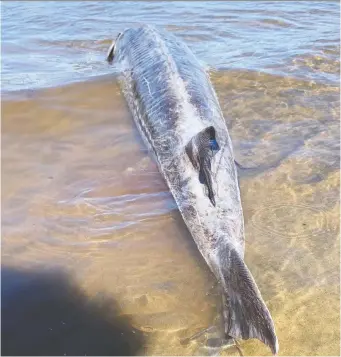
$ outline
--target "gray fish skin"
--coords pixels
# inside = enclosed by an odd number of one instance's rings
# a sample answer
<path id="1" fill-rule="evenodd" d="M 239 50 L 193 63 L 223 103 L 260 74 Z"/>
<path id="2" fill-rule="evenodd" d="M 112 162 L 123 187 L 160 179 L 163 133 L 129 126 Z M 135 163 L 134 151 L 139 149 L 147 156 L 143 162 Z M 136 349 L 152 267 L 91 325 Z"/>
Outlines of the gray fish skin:
<path id="1" fill-rule="evenodd" d="M 108 52 L 108 60 L 114 62 L 119 69 L 121 87 L 138 128 L 146 144 L 155 157 L 161 173 L 166 181 L 187 226 L 203 257 L 223 288 L 226 302 L 224 309 L 225 336 L 244 339 L 257 338 L 269 346 L 274 354 L 278 354 L 278 342 L 272 319 L 253 278 L 244 261 L 244 222 L 238 181 L 231 140 L 227 128 L 217 97 L 207 74 L 188 47 L 173 35 L 148 25 L 136 28 L 130 28 L 121 33 Z"/>

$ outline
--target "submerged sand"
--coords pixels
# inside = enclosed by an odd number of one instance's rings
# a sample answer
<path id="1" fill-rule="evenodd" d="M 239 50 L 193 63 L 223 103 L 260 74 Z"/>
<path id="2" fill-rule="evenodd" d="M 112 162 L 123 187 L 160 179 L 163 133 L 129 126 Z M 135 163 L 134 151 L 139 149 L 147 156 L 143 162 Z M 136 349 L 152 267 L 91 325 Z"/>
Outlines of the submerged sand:
<path id="1" fill-rule="evenodd" d="M 14 353 L 189 355 L 204 353 L 202 339 L 183 346 L 180 339 L 212 324 L 216 316 L 219 296 L 209 293 L 214 280 L 199 253 L 156 166 L 141 142 L 115 80 L 105 79 L 45 90 L 20 92 L 6 96 L 2 104 L 2 216 L 3 322 L 2 353 Z M 295 356 L 338 355 L 340 351 L 339 246 L 339 87 L 250 72 L 213 72 L 212 77 L 233 141 L 236 159 L 248 170 L 240 170 L 240 182 L 246 229 L 246 261 L 256 280 L 275 322 L 280 345 L 280 355 Z M 246 355 L 270 355 L 270 351 L 258 340 L 240 342 Z M 239 355 L 235 349 L 223 353 Z"/>

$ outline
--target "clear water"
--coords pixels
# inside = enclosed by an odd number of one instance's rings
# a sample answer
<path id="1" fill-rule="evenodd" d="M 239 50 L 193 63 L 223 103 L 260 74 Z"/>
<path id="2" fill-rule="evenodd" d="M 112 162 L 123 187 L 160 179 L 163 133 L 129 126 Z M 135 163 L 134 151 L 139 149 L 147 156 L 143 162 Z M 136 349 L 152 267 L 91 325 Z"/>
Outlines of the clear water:
<path id="1" fill-rule="evenodd" d="M 246 259 L 274 319 L 280 343 L 280 355 L 301 356 L 339 355 L 340 336 L 339 273 L 340 94 L 339 89 L 340 61 L 339 3 L 335 2 L 39 2 L 7 2 L 2 2 L 2 280 L 2 354 L 6 355 L 183 355 L 206 354 L 205 337 L 184 346 L 179 340 L 213 324 L 220 299 L 211 288 L 214 280 L 199 253 L 156 166 L 143 146 L 117 84 L 113 70 L 104 60 L 112 39 L 126 27 L 147 22 L 164 27 L 184 40 L 208 69 L 230 131 L 236 157 L 243 166 L 255 168 L 239 172 L 246 231 Z M 245 355 L 269 355 L 270 351 L 257 340 L 240 341 Z M 232 348 L 223 355 L 239 355 Z"/>

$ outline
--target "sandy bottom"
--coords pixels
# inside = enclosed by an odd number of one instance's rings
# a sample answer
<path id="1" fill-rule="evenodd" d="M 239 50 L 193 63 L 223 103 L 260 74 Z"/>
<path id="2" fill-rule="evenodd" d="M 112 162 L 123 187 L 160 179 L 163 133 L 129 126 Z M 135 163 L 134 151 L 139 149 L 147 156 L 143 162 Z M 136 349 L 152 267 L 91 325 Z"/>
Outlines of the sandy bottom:
<path id="1" fill-rule="evenodd" d="M 186 345 L 179 343 L 181 339 L 213 324 L 220 299 L 211 288 L 215 281 L 199 253 L 154 162 L 150 159 L 138 135 L 116 83 L 111 78 L 95 82 L 80 83 L 65 87 L 36 92 L 23 92 L 4 99 L 2 105 L 2 354 L 46 355 L 188 355 L 209 354 L 204 338 Z M 236 158 L 246 169 L 240 171 L 240 182 L 246 229 L 246 261 L 274 318 L 280 345 L 280 355 L 299 356 L 339 355 L 340 338 L 339 261 L 339 88 L 255 73 L 231 72 L 212 74 L 213 79 L 232 137 Z M 257 340 L 240 341 L 245 355 L 270 355 L 270 350 Z M 222 355 L 239 355 L 234 348 Z"/>

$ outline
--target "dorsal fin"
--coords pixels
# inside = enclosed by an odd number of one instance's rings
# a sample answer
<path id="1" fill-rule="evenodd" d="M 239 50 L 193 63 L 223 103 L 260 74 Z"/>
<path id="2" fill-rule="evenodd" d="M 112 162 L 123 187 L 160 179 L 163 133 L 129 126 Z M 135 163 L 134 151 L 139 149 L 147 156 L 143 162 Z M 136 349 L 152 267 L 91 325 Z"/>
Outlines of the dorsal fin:
<path id="1" fill-rule="evenodd" d="M 198 172 L 198 177 L 200 182 L 206 186 L 208 190 L 208 196 L 212 204 L 215 206 L 215 201 L 212 182 L 211 171 L 211 160 L 216 153 L 220 148 L 217 142 L 216 137 L 215 130 L 213 126 L 211 126 L 204 129 L 194 136 L 186 146 L 185 150 L 190 160 L 195 168 Z"/>
<path id="2" fill-rule="evenodd" d="M 115 50 L 117 42 L 121 36 L 122 35 L 121 31 L 116 38 L 116 40 L 112 42 L 112 43 L 107 53 L 107 58 L 106 58 L 109 64 L 110 62 L 110 65 L 113 61 L 115 53 Z"/>

